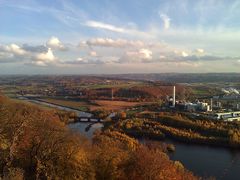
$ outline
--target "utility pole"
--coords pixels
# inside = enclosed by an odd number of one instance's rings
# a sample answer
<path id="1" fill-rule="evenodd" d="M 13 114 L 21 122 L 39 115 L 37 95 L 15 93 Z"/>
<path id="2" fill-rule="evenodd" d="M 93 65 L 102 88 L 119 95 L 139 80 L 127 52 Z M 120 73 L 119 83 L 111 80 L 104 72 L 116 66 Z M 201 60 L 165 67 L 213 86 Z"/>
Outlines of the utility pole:
<path id="1" fill-rule="evenodd" d="M 173 86 L 173 101 L 172 106 L 175 107 L 175 100 L 176 102 L 175 97 L 175 86 Z"/>
<path id="2" fill-rule="evenodd" d="M 114 96 L 113 87 L 111 90 L 111 99 L 113 102 Z"/>

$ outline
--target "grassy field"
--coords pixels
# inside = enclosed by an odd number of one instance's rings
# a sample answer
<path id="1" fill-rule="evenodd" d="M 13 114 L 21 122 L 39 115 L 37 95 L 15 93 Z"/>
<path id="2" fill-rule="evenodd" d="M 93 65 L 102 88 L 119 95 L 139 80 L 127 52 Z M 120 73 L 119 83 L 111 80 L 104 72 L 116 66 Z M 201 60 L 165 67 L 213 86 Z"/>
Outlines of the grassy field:
<path id="1" fill-rule="evenodd" d="M 208 90 L 207 89 L 193 88 L 192 91 L 194 95 L 203 96 L 205 96 L 210 95 Z"/>
<path id="2" fill-rule="evenodd" d="M 59 99 L 47 98 L 43 98 L 45 99 L 40 99 L 42 100 L 46 102 L 47 102 L 55 104 L 69 107 L 83 111 L 89 111 L 90 106 L 91 104 L 85 101 L 77 101 L 67 100 Z"/>
<path id="3" fill-rule="evenodd" d="M 55 110 L 56 108 L 41 104 L 39 104 L 32 102 L 27 101 L 14 98 L 11 98 L 12 100 L 18 103 L 20 103 L 27 104 L 32 106 L 36 106 L 44 110 Z"/>
<path id="4" fill-rule="evenodd" d="M 132 102 L 122 101 L 118 101 L 102 100 L 95 100 L 94 103 L 95 103 L 99 106 L 96 107 L 92 106 L 92 110 L 94 110 L 94 108 L 102 108 L 108 110 L 121 110 L 129 108 L 136 106 L 148 104 L 147 102 Z"/>
<path id="5" fill-rule="evenodd" d="M 96 84 L 92 85 L 80 86 L 80 88 L 96 89 L 103 88 L 129 88 L 135 86 L 142 86 L 145 84 L 142 82 L 134 81 L 133 83 L 132 81 L 128 83 L 111 84 Z"/>
<path id="6" fill-rule="evenodd" d="M 221 92 L 221 88 L 226 87 L 222 84 L 208 83 L 193 83 L 189 85 L 187 85 L 191 88 L 192 94 L 194 97 L 195 98 L 203 97 L 204 96 L 211 96 L 223 93 Z"/>
<path id="7" fill-rule="evenodd" d="M 44 100 L 43 101 L 55 104 L 69 107 L 77 109 L 83 111 L 89 111 L 100 109 L 110 110 L 117 111 L 126 109 L 132 107 L 136 106 L 141 105 L 147 104 L 147 102 L 135 102 L 119 101 L 101 100 L 96 100 L 91 102 L 83 101 L 77 101 L 60 99 L 46 98 L 40 100 Z"/>

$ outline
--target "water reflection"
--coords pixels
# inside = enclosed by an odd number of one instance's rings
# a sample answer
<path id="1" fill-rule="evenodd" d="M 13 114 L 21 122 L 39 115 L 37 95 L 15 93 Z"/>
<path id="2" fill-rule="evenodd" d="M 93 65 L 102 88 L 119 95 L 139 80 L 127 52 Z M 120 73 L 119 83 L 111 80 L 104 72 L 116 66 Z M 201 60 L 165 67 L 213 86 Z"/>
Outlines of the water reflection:
<path id="1" fill-rule="evenodd" d="M 84 135 L 89 139 L 91 139 L 95 131 L 95 130 L 100 129 L 104 126 L 103 125 L 102 123 L 96 123 L 92 124 L 92 123 L 85 122 L 83 123 L 79 122 L 77 123 L 73 123 L 68 125 L 69 127 L 70 128 L 75 131 L 79 132 Z M 88 131 L 86 131 L 86 129 L 91 123 L 92 125 Z"/>

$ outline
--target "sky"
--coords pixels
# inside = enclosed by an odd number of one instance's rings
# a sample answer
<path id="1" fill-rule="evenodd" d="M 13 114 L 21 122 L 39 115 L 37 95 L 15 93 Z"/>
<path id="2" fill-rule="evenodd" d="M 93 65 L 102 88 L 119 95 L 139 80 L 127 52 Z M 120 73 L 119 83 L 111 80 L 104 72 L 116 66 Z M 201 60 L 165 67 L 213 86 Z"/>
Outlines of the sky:
<path id="1" fill-rule="evenodd" d="M 103 74 L 138 73 L 164 73 L 168 72 L 185 73 L 228 72 L 240 72 L 240 0 L 50 0 L 0 0 L 0 74 Z"/>

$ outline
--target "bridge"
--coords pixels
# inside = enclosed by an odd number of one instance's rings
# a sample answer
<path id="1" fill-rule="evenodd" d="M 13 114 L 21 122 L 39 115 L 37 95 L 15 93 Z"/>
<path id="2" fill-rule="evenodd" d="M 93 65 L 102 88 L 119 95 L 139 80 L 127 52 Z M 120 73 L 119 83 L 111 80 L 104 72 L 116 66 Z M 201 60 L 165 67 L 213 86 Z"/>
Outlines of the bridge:
<path id="1" fill-rule="evenodd" d="M 95 117 L 76 117 L 74 120 L 74 122 L 103 122 L 103 120 L 99 118 Z"/>

